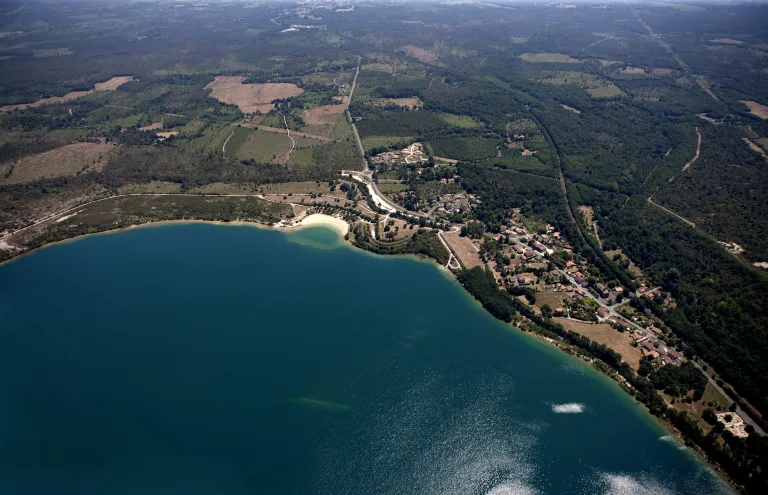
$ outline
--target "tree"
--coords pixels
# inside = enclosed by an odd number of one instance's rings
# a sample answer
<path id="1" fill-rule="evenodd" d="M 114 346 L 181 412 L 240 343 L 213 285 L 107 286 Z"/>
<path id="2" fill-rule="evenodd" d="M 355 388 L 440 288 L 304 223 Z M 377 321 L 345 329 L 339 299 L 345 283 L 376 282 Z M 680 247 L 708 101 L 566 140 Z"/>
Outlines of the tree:
<path id="1" fill-rule="evenodd" d="M 546 318 L 548 319 L 552 318 L 552 317 L 554 313 L 552 309 L 548 304 L 544 304 L 541 308 L 542 315 Z"/>

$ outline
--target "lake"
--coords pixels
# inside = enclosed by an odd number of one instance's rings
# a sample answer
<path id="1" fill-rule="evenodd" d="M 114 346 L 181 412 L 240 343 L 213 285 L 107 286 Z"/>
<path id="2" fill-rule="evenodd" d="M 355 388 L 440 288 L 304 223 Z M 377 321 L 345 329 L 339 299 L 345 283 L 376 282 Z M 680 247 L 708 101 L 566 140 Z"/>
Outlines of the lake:
<path id="1" fill-rule="evenodd" d="M 95 236 L 43 249 L 0 267 L 0 493 L 29 494 L 495 494 L 637 494 L 730 493 L 730 489 L 614 383 L 583 362 L 493 319 L 448 275 L 431 262 L 372 255 L 344 245 L 334 232 L 320 226 L 286 234 L 239 225 L 173 224 Z"/>

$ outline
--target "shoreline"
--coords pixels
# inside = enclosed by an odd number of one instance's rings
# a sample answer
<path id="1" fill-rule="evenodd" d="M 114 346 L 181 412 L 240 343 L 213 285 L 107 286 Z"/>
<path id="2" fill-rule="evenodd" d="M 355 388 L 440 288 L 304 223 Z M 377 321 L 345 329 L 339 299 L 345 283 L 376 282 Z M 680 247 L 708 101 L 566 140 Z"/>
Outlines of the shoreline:
<path id="1" fill-rule="evenodd" d="M 205 224 L 225 226 L 253 227 L 259 229 L 285 233 L 296 232 L 309 228 L 325 228 L 332 231 L 339 236 L 342 246 L 346 245 L 356 251 L 383 258 L 403 258 L 432 265 L 449 280 L 453 282 L 470 304 L 475 304 L 478 310 L 509 332 L 519 335 L 549 352 L 567 355 L 598 375 L 597 379 L 606 380 L 617 386 L 625 397 L 620 399 L 639 407 L 636 412 L 651 423 L 662 432 L 672 435 L 684 446 L 685 440 L 681 433 L 668 421 L 655 416 L 624 387 L 616 378 L 597 367 L 594 362 L 565 346 L 559 341 L 550 339 L 535 333 L 524 330 L 510 323 L 502 322 L 489 313 L 476 298 L 459 283 L 452 270 L 445 268 L 433 259 L 411 254 L 383 255 L 360 248 L 344 237 L 349 231 L 349 223 L 339 217 L 314 212 L 295 224 L 280 225 L 283 223 L 267 224 L 251 221 L 232 221 L 183 219 L 154 221 L 142 223 L 80 235 L 42 245 L 14 256 L 0 263 L 0 268 L 6 264 L 49 247 L 81 240 L 93 236 L 115 234 L 136 229 L 189 224 Z M 721 469 L 697 449 L 686 446 L 684 451 L 708 467 L 728 486 L 734 488 L 735 486 Z"/>

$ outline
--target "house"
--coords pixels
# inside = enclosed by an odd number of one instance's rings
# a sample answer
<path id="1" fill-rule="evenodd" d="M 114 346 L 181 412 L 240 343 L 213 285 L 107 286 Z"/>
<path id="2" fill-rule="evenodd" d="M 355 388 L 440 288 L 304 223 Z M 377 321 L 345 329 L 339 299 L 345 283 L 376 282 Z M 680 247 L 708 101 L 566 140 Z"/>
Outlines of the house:
<path id="1" fill-rule="evenodd" d="M 555 309 L 554 312 L 555 315 L 562 316 L 564 313 L 564 308 L 560 307 L 559 307 Z"/>
<path id="2" fill-rule="evenodd" d="M 634 340 L 638 341 L 642 339 L 643 337 L 644 336 L 637 332 L 634 332 L 631 336 Z"/>
<path id="3" fill-rule="evenodd" d="M 597 310 L 597 313 L 598 317 L 603 318 L 605 318 L 609 313 L 608 307 L 602 306 Z"/>
<path id="4" fill-rule="evenodd" d="M 604 291 L 605 291 L 605 286 L 601 283 L 597 283 L 595 287 L 596 287 L 597 291 L 601 293 Z"/>
<path id="5" fill-rule="evenodd" d="M 571 267 L 576 266 L 576 263 L 571 260 L 568 260 L 565 265 L 566 268 L 570 268 Z"/>
<path id="6" fill-rule="evenodd" d="M 623 320 L 619 319 L 617 322 L 618 326 L 623 330 L 627 330 L 629 327 L 629 323 Z"/>
<path id="7" fill-rule="evenodd" d="M 649 351 L 655 350 L 653 345 L 650 341 L 646 341 L 641 344 L 641 347 Z"/>
<path id="8" fill-rule="evenodd" d="M 667 354 L 673 362 L 677 362 L 682 360 L 682 356 L 679 353 L 672 349 L 670 349 Z"/>
<path id="9" fill-rule="evenodd" d="M 658 335 L 662 335 L 663 334 L 662 330 L 654 326 L 650 326 L 649 329 L 654 333 Z"/>
<path id="10" fill-rule="evenodd" d="M 547 248 L 544 245 L 537 241 L 534 241 L 532 244 L 533 249 L 541 253 L 543 253 L 545 252 Z"/>

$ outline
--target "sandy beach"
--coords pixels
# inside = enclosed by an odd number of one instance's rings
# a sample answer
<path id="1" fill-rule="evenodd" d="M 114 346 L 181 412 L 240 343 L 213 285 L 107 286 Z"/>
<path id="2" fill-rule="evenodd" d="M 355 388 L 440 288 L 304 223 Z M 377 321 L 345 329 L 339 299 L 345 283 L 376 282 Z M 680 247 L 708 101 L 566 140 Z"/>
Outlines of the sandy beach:
<path id="1" fill-rule="evenodd" d="M 347 234 L 349 230 L 349 224 L 340 218 L 328 215 L 318 213 L 309 215 L 300 221 L 297 227 L 303 227 L 320 225 L 330 227 L 337 231 L 343 236 Z"/>

